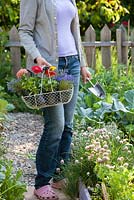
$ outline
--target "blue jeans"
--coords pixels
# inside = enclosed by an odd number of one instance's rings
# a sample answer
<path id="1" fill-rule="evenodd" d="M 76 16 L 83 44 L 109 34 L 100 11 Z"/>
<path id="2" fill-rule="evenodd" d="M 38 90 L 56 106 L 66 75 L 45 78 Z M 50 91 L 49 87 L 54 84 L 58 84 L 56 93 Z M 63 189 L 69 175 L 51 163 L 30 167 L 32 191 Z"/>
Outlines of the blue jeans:
<path id="1" fill-rule="evenodd" d="M 53 176 L 55 172 L 57 165 L 58 167 L 61 159 L 63 159 L 66 163 L 69 158 L 70 150 L 70 145 L 72 140 L 73 126 L 73 120 L 74 112 L 78 94 L 79 87 L 80 73 L 80 64 L 79 59 L 77 55 L 73 55 L 75 56 L 60 57 L 59 60 L 58 70 L 63 70 L 67 72 L 69 74 L 73 75 L 74 79 L 74 93 L 72 98 L 70 102 L 66 104 L 62 105 L 59 105 L 51 107 L 44 108 L 43 111 L 45 124 L 44 125 L 44 129 L 38 148 L 36 156 L 36 161 L 37 175 L 35 179 L 35 187 L 36 189 L 48 184 L 50 183 L 48 183 Z"/>

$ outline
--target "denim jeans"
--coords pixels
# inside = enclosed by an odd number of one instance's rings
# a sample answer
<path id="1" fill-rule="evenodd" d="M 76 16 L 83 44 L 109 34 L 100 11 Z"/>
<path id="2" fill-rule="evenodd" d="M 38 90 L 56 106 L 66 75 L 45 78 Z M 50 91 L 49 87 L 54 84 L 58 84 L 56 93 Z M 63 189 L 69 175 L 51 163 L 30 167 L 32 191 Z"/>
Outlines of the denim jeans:
<path id="1" fill-rule="evenodd" d="M 60 57 L 59 60 L 58 70 L 63 70 L 65 71 L 69 74 L 73 75 L 74 79 L 74 91 L 73 96 L 70 102 L 66 104 L 49 107 L 43 109 L 44 119 L 44 130 L 42 135 L 40 141 L 36 155 L 36 163 L 37 175 L 35 179 L 35 188 L 39 188 L 42 186 L 49 184 L 50 179 L 53 177 L 57 166 L 59 166 L 60 160 L 62 159 L 66 162 L 68 161 L 70 152 L 70 145 L 72 140 L 73 126 L 73 119 L 78 93 L 79 88 L 80 72 L 80 64 L 79 59 L 77 55 L 73 55 L 75 56 Z"/>

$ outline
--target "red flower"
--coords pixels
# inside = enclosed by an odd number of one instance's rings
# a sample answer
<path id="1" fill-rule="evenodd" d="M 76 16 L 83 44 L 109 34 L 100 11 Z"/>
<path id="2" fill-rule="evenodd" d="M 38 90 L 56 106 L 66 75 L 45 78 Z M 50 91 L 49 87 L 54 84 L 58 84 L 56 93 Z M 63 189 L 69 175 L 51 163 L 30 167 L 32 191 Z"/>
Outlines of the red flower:
<path id="1" fill-rule="evenodd" d="M 112 21 L 109 25 L 110 28 L 113 28 L 115 25 Z"/>
<path id="2" fill-rule="evenodd" d="M 55 76 L 56 74 L 56 72 L 52 71 L 51 71 L 48 69 L 45 70 L 45 75 L 49 77 Z"/>
<path id="3" fill-rule="evenodd" d="M 32 71 L 36 74 L 44 72 L 43 71 L 41 67 L 39 66 L 32 66 L 31 70 L 32 68 Z"/>
<path id="4" fill-rule="evenodd" d="M 122 21 L 122 23 L 126 28 L 128 25 L 128 21 Z"/>

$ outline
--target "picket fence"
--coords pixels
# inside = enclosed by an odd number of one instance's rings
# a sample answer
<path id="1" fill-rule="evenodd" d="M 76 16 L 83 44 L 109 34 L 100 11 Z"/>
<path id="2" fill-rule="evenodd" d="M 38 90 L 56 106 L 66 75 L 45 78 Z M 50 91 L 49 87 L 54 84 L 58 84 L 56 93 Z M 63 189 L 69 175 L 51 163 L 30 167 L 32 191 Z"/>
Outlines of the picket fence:
<path id="1" fill-rule="evenodd" d="M 83 47 L 84 47 L 86 58 L 87 58 L 88 66 L 95 69 L 96 67 L 96 49 L 99 47 L 101 50 L 101 61 L 100 65 L 102 65 L 107 68 L 110 68 L 112 65 L 112 51 L 111 53 L 112 46 L 116 46 L 117 56 L 117 60 L 119 64 L 122 64 L 127 65 L 128 63 L 128 52 L 130 52 L 129 57 L 131 53 L 131 64 L 134 69 L 134 28 L 129 34 L 129 38 L 128 36 L 128 32 L 122 24 L 117 30 L 116 28 L 116 37 L 115 41 L 111 41 L 111 31 L 107 25 L 104 26 L 100 32 L 100 41 L 96 41 L 96 32 L 92 26 L 91 24 L 87 30 L 86 30 L 85 34 L 84 39 L 82 42 Z M 22 47 L 20 43 L 17 27 L 13 26 L 10 31 L 9 34 L 9 41 L 6 47 L 10 48 L 11 56 L 11 61 L 13 74 L 17 74 L 16 73 L 21 67 L 21 49 Z M 128 51 L 128 48 L 130 48 L 130 51 Z"/>

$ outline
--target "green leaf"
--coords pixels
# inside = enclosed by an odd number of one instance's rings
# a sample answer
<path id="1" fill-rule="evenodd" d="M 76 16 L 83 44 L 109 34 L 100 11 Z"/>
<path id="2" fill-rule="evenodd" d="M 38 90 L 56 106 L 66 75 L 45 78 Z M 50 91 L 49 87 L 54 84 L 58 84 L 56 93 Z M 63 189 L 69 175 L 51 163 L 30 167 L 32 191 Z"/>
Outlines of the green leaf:
<path id="1" fill-rule="evenodd" d="M 113 95 L 113 101 L 112 110 L 117 112 L 118 111 L 122 111 L 126 113 L 127 112 L 129 112 L 125 107 L 122 102 L 121 102 L 118 100 L 116 95 Z"/>
<path id="2" fill-rule="evenodd" d="M 94 112 L 96 113 L 94 113 L 98 118 L 103 119 L 105 114 L 106 113 L 110 113 L 111 112 L 112 104 L 105 102 L 101 102 L 101 107 Z"/>
<path id="3" fill-rule="evenodd" d="M 126 102 L 128 103 L 127 106 L 129 109 L 134 108 L 134 90 L 129 90 L 125 92 L 124 95 Z"/>
<path id="4" fill-rule="evenodd" d="M 6 100 L 2 99 L 0 99 L 0 111 L 1 113 L 5 113 L 7 111 L 6 108 L 8 104 L 8 102 Z"/>

